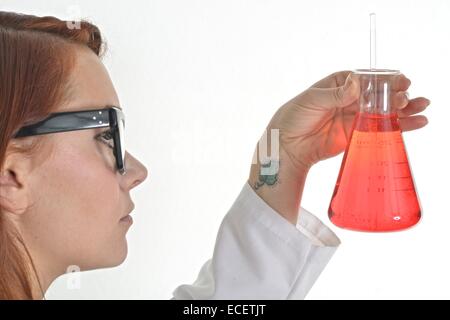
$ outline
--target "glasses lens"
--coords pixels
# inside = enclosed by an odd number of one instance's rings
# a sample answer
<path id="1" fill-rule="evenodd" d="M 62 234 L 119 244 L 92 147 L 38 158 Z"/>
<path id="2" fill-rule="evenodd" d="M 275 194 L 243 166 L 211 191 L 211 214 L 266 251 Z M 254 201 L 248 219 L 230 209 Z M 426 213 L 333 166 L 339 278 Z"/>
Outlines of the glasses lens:
<path id="1" fill-rule="evenodd" d="M 126 150 L 125 146 L 124 131 L 125 125 L 125 121 L 123 117 L 120 117 L 118 123 L 119 132 L 121 157 L 123 166 L 125 169 L 125 150 Z"/>

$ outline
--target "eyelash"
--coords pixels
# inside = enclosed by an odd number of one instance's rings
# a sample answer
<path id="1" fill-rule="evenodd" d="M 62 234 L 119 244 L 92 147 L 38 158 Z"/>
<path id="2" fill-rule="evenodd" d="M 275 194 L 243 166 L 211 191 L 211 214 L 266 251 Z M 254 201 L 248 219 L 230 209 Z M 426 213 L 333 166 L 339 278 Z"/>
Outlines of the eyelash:
<path id="1" fill-rule="evenodd" d="M 101 133 L 96 136 L 96 139 L 105 144 L 109 147 L 109 148 L 114 149 L 114 146 L 109 143 L 112 142 L 113 142 L 112 130 L 110 129 Z"/>

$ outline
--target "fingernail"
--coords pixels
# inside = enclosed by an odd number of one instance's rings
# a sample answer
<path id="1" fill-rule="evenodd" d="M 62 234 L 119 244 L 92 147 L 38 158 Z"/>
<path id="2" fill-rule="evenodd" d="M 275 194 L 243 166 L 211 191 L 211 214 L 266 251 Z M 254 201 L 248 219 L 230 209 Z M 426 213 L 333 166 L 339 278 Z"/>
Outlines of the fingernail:
<path id="1" fill-rule="evenodd" d="M 398 92 L 397 95 L 401 99 L 403 103 L 401 103 L 400 107 L 399 105 L 399 109 L 402 109 L 407 106 L 409 101 L 407 92 Z"/>
<path id="2" fill-rule="evenodd" d="M 346 91 L 349 87 L 350 88 L 351 85 L 353 81 L 351 77 L 351 74 L 349 75 L 348 76 L 345 83 L 344 88 Z"/>
<path id="3" fill-rule="evenodd" d="M 404 99 L 403 97 L 405 103 L 404 107 L 406 107 L 408 105 L 409 101 L 409 96 L 408 92 L 405 92 L 404 97 Z"/>

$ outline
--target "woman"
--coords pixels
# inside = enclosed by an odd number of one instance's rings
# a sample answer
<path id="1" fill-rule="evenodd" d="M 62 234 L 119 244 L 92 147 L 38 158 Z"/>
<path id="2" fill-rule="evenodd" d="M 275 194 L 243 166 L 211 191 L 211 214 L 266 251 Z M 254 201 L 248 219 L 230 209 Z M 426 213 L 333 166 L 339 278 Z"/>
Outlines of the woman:
<path id="1" fill-rule="evenodd" d="M 98 27 L 83 21 L 79 28 L 53 17 L 37 17 L 0 11 L 0 299 L 41 299 L 52 282 L 72 265 L 87 270 L 117 266 L 123 262 L 127 254 L 126 234 L 132 222 L 129 214 L 134 208 L 129 192 L 147 178 L 147 169 L 127 152 L 123 144 L 124 117 L 115 89 L 100 59 L 104 47 Z M 340 153 L 344 148 L 349 135 L 352 118 L 357 109 L 358 85 L 347 70 L 323 79 L 279 109 L 266 129 L 279 129 L 279 155 L 277 173 L 269 183 L 261 178 L 263 169 L 268 166 L 258 160 L 252 163 L 249 179 L 221 226 L 212 260 L 208 261 L 194 284 L 181 286 L 174 293 L 174 298 L 303 298 L 339 244 L 337 237 L 315 217 L 300 207 L 301 195 L 308 170 L 314 163 Z M 398 108 L 403 131 L 419 128 L 426 124 L 426 117 L 412 115 L 425 109 L 430 102 L 424 98 L 409 100 L 405 94 L 410 82 L 403 75 L 397 81 L 398 98 L 393 105 Z"/>

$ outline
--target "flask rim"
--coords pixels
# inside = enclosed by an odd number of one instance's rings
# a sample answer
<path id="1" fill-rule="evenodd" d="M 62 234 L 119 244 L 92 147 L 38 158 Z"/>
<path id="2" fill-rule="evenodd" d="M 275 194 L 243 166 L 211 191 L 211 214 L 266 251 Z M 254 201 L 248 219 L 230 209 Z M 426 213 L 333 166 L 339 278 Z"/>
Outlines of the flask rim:
<path id="1" fill-rule="evenodd" d="M 397 75 L 402 73 L 398 70 L 390 69 L 354 69 L 352 72 L 355 74 L 368 75 Z"/>

